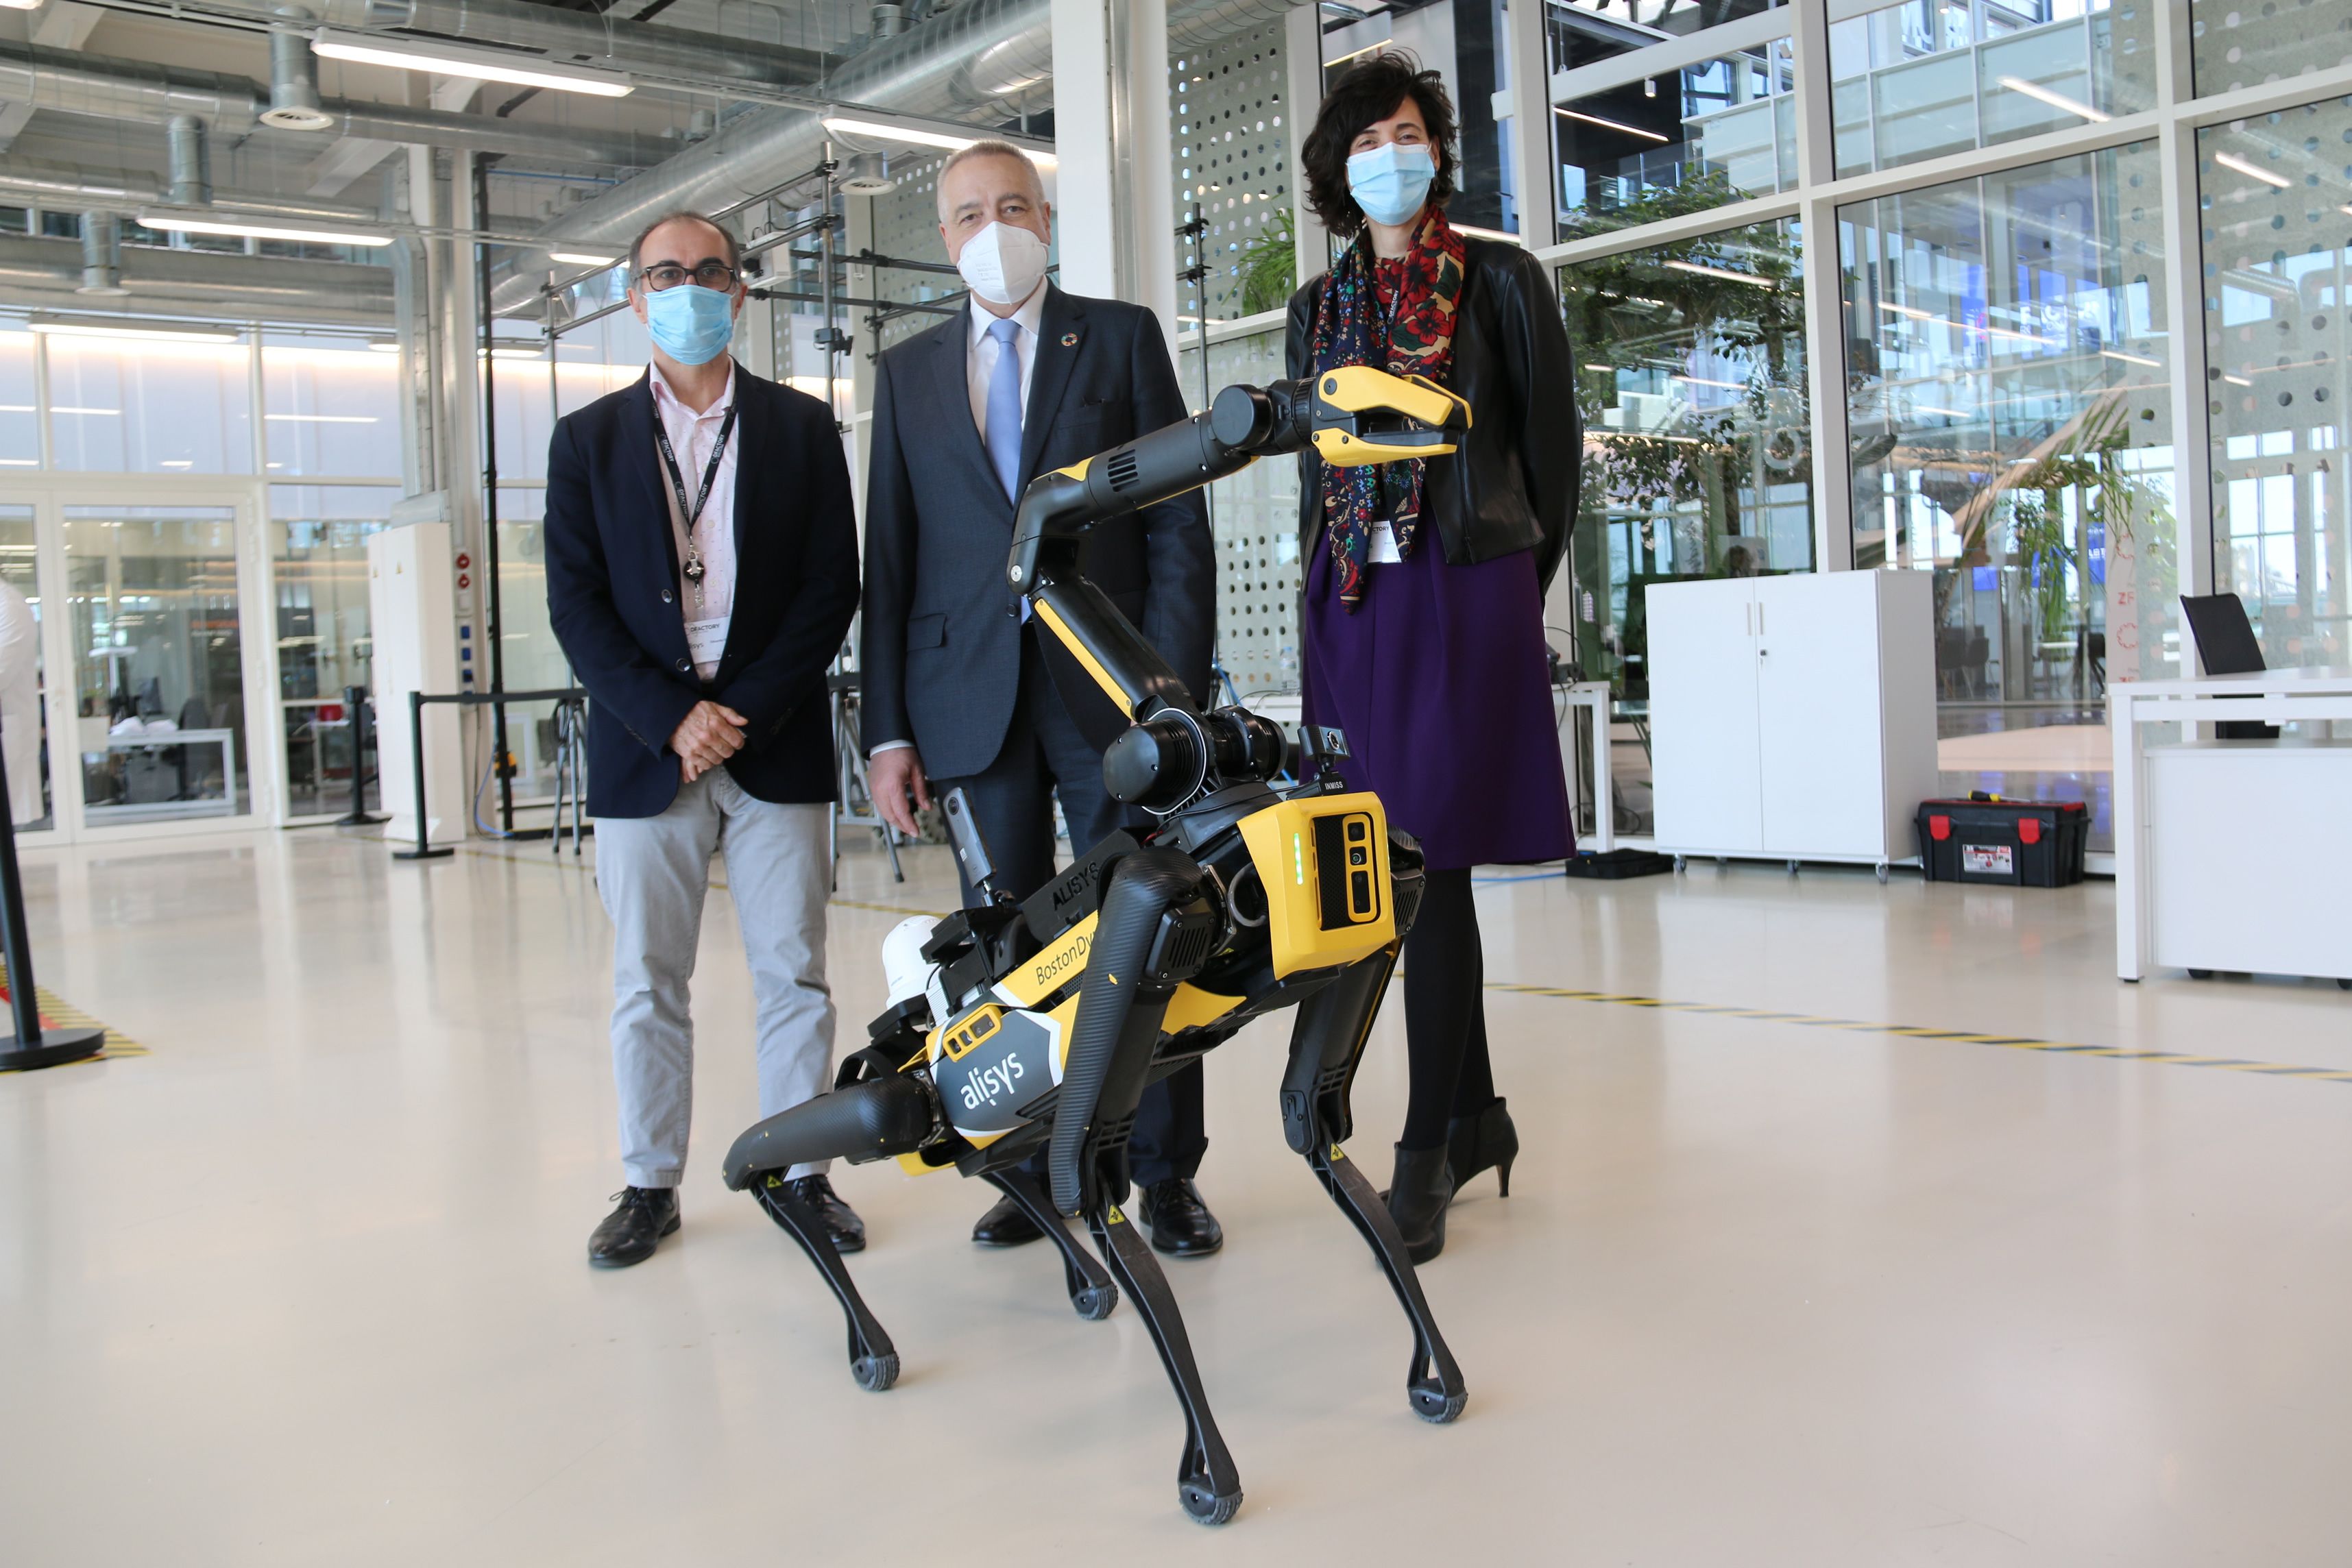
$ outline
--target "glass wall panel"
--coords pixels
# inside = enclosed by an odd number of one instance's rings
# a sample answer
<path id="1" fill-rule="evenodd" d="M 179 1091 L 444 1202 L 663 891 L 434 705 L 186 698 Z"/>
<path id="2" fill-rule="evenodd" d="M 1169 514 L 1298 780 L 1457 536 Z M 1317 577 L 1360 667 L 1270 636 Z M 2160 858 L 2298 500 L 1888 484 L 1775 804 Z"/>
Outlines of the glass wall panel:
<path id="1" fill-rule="evenodd" d="M 68 586 L 86 819 L 89 825 L 245 812 L 249 810 L 234 509 L 226 507 L 71 506 L 65 508 Z"/>
<path id="2" fill-rule="evenodd" d="M 1784 37 L 1680 69 L 1664 72 L 1554 106 L 1561 237 L 1626 227 L 1795 187 L 1796 180 L 1793 78 L 1789 40 Z"/>
<path id="3" fill-rule="evenodd" d="M 614 391 L 621 390 L 646 374 L 650 357 L 650 342 L 633 312 L 619 311 L 557 340 L 553 391 L 555 418 L 562 417 Z M 501 475 L 520 478 L 530 476 L 521 466 L 509 471 L 502 455 Z M 821 312 L 802 318 L 810 335 L 822 321 Z M 820 365 L 814 392 L 822 396 L 823 382 Z M 804 391 L 814 390 L 796 379 L 792 382 Z M 846 365 L 840 378 L 845 397 Z M 813 364 L 817 359 L 813 351 L 808 358 Z"/>
<path id="4" fill-rule="evenodd" d="M 37 348 L 36 337 L 27 329 L 23 317 L 0 316 L 0 469 L 30 469 L 39 465 L 39 431 L 36 395 L 35 355 Z"/>
<path id="5" fill-rule="evenodd" d="M 1932 571 L 1946 786 L 2093 801 L 2095 843 L 2106 843 L 2109 756 L 2104 702 L 2105 684 L 2179 674 L 2165 267 L 2153 141 L 1840 208 L 1856 566 Z"/>
<path id="6" fill-rule="evenodd" d="M 2160 0 L 1901 0 L 1832 25 L 1832 52 L 1837 170 L 1841 175 L 1896 165 L 2144 111 L 2154 106 L 2154 33 Z"/>
<path id="7" fill-rule="evenodd" d="M 2352 12 L 2336 0 L 2189 0 L 2195 92 L 2204 97 L 2320 69 L 2352 65 Z"/>
<path id="8" fill-rule="evenodd" d="M 251 350 L 242 343 L 112 340 L 43 333 L 47 366 L 48 411 L 54 465 L 65 470 L 180 474 L 250 474 L 253 470 Z"/>
<path id="9" fill-rule="evenodd" d="M 2344 317 L 2352 304 L 2352 101 L 2340 99 L 2203 131 L 2199 140 L 2213 496 L 2215 586 L 2242 596 L 2272 665 L 2352 664 L 2352 538 L 2342 468 L 2348 440 L 2347 366 L 2352 345 Z"/>
<path id="10" fill-rule="evenodd" d="M 544 549 L 544 488 L 520 486 L 499 491 L 500 643 L 504 687 L 509 691 L 560 689 L 574 685 L 569 664 L 552 632 L 547 606 Z M 508 709 L 509 749 L 517 760 L 513 793 L 518 801 L 544 800 L 553 796 L 556 740 L 552 703 L 517 704 Z M 479 679 L 488 690 L 490 672 L 485 668 Z M 487 710 L 482 710 L 485 739 L 488 737 Z"/>
<path id="11" fill-rule="evenodd" d="M 266 471 L 272 476 L 398 476 L 404 470 L 399 395 L 399 354 L 374 350 L 353 340 L 273 331 L 265 336 L 262 351 L 265 405 Z"/>
<path id="12" fill-rule="evenodd" d="M 556 376 L 547 350 L 534 334 L 494 345 L 488 376 L 496 413 L 497 467 L 501 480 L 544 481 L 547 452 L 556 416 L 555 401 Z"/>
<path id="13" fill-rule="evenodd" d="M 42 598 L 37 579 L 35 513 L 30 506 L 0 504 L 0 734 L 4 738 L 12 823 L 19 832 L 53 825 L 48 796 L 47 739 L 41 708 L 47 676 L 40 633 Z"/>
<path id="14" fill-rule="evenodd" d="M 1586 430 L 1580 509 L 1571 555 L 1577 654 L 1587 678 L 1612 680 L 1622 704 L 1647 702 L 1645 591 L 1652 582 L 1813 570 L 1812 485 L 1799 224 L 1786 219 L 1560 267 L 1558 279 L 1568 328 L 1579 361 L 1579 404 Z"/>
<path id="15" fill-rule="evenodd" d="M 284 732 L 289 816 L 340 813 L 351 806 L 354 727 L 344 688 L 372 685 L 369 582 L 365 538 L 382 528 L 400 493 L 398 486 L 275 486 L 270 491 L 281 721 Z M 372 752 L 357 759 L 364 779 L 373 767 Z"/>

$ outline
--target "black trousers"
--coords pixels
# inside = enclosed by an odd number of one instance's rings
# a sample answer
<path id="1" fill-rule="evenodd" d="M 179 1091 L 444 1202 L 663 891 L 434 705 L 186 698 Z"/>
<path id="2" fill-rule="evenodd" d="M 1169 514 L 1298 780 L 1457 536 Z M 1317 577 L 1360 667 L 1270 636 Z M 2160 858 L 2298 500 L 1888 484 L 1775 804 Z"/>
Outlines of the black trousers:
<path id="1" fill-rule="evenodd" d="M 1076 850 L 1081 853 L 1115 831 L 1135 825 L 1127 809 L 1109 798 L 1101 782 L 1102 754 L 1088 744 L 1063 702 L 1039 649 L 1034 626 L 1024 628 L 1020 695 L 1003 747 L 989 768 L 977 775 L 932 780 L 935 793 L 961 788 L 996 868 L 998 886 L 1022 898 L 1044 884 L 1055 872 L 1055 846 L 1052 806 L 1058 797 Z M 1129 1175 L 1139 1185 L 1195 1176 L 1205 1151 L 1201 1063 L 1194 1062 L 1144 1090 L 1129 1144 Z M 967 907 L 980 901 L 968 881 L 961 890 Z M 1042 1155 L 1032 1162 L 1035 1174 L 1044 1175 Z"/>

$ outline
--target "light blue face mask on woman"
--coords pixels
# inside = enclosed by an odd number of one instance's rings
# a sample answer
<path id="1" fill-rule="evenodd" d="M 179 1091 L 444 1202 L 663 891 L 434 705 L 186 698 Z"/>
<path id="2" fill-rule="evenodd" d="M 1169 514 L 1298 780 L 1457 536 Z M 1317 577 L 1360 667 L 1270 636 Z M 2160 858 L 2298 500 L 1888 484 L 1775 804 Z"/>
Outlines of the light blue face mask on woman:
<path id="1" fill-rule="evenodd" d="M 725 350 L 732 336 L 734 295 L 684 282 L 673 287 L 648 293 L 646 297 L 647 329 L 654 345 L 681 365 L 701 365 Z"/>
<path id="2" fill-rule="evenodd" d="M 1424 146 L 1391 142 L 1349 157 L 1347 165 L 1349 191 L 1360 207 L 1373 222 L 1391 226 L 1402 225 L 1421 211 L 1436 172 L 1430 148 Z"/>

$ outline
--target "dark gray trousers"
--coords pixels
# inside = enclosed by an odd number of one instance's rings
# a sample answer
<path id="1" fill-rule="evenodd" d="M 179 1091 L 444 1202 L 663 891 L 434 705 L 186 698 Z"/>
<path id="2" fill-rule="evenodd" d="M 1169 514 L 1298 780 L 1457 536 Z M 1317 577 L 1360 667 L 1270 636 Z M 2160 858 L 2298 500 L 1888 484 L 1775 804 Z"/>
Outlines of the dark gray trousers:
<path id="1" fill-rule="evenodd" d="M 1101 782 L 1102 755 L 1088 745 L 1063 702 L 1035 642 L 1038 633 L 1034 624 L 1023 630 L 1022 687 L 1003 747 L 987 770 L 965 778 L 933 779 L 934 791 L 962 788 L 997 871 L 997 886 L 1023 898 L 1044 884 L 1055 871 L 1055 838 L 1051 807 L 1057 797 L 1077 853 L 1141 818 L 1109 798 Z M 1195 1175 L 1205 1151 L 1201 1065 L 1196 1061 L 1144 1090 L 1129 1145 L 1130 1176 L 1139 1185 Z M 961 889 L 967 907 L 980 902 L 968 881 Z"/>

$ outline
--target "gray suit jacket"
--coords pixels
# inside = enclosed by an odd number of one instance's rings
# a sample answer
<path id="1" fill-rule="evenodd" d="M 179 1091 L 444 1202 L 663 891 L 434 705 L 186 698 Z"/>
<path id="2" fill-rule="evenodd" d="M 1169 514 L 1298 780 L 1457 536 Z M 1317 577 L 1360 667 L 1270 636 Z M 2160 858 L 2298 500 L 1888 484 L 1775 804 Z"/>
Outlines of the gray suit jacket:
<path id="1" fill-rule="evenodd" d="M 866 580 L 861 649 L 864 745 L 913 741 L 929 775 L 952 779 L 983 772 L 1000 752 L 1018 697 L 1021 649 L 1017 599 L 1004 580 L 1014 513 L 991 466 L 971 411 L 966 375 L 969 316 L 958 316 L 883 353 L 878 362 L 866 510 Z M 1067 295 L 1048 285 L 1024 424 L 1020 484 L 1189 416 L 1157 319 L 1140 306 Z M 1197 493 L 1100 527 L 1088 538 L 1085 570 L 1171 663 L 1202 704 L 1208 704 L 1215 614 L 1213 549 L 1202 497 Z M 1124 725 L 1056 647 L 1048 658 L 1076 718 L 1098 744 Z"/>

